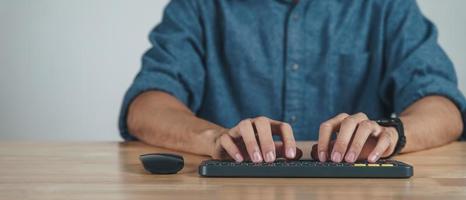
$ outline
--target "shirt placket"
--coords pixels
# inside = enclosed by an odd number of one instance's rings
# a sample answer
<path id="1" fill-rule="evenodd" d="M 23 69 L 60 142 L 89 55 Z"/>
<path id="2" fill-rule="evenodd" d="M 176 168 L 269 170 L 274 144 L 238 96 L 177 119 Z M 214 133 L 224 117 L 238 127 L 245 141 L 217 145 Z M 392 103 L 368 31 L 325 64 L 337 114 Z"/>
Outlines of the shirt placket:
<path id="1" fill-rule="evenodd" d="M 287 35 L 286 40 L 286 50 L 285 73 L 285 81 L 284 116 L 284 120 L 288 122 L 292 125 L 294 129 L 299 129 L 300 125 L 300 119 L 302 118 L 303 100 L 303 96 L 302 77 L 302 73 L 300 73 L 300 68 L 302 67 L 300 51 L 301 51 L 299 44 L 302 36 L 302 34 L 299 29 L 300 25 L 299 26 L 300 21 L 299 10 L 298 4 L 296 4 L 290 13 L 287 23 L 286 30 Z"/>

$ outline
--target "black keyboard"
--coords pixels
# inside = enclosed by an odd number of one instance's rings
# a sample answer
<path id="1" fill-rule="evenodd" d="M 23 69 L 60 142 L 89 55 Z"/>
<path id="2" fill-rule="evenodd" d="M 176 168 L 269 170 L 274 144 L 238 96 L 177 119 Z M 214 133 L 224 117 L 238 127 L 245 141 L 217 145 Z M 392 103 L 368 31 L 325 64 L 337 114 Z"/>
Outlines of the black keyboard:
<path id="1" fill-rule="evenodd" d="M 202 162 L 199 168 L 199 175 L 206 177 L 317 177 L 322 178 L 326 177 L 341 178 L 410 178 L 413 174 L 413 168 L 412 166 L 402 162 L 393 160 L 380 160 L 376 163 L 358 162 L 360 163 L 345 163 L 323 162 L 312 160 L 300 160 L 296 161 L 278 160 L 272 163 L 257 163 L 247 162 L 237 163 L 233 161 L 207 160 Z"/>

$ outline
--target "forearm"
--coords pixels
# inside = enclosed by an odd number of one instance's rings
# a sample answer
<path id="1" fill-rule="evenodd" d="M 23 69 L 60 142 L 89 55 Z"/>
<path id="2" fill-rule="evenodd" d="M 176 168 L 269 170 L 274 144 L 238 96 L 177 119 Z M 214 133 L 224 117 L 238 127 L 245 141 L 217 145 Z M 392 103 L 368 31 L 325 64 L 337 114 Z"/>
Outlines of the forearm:
<path id="1" fill-rule="evenodd" d="M 412 152 L 443 145 L 456 140 L 461 134 L 464 127 L 463 126 L 461 115 L 457 107 L 447 98 L 439 96 L 430 96 L 421 99 L 413 104 L 400 114 L 400 118 L 404 125 L 406 138 L 407 142 L 405 147 L 402 152 Z"/>
<path id="2" fill-rule="evenodd" d="M 211 152 L 214 151 L 214 141 L 225 129 L 217 125 L 196 117 L 186 106 L 174 97 L 164 92 L 150 91 L 140 95 L 134 100 L 130 106 L 128 113 L 127 121 L 130 133 L 142 141 L 152 145 L 167 148 L 203 155 L 211 155 Z"/>

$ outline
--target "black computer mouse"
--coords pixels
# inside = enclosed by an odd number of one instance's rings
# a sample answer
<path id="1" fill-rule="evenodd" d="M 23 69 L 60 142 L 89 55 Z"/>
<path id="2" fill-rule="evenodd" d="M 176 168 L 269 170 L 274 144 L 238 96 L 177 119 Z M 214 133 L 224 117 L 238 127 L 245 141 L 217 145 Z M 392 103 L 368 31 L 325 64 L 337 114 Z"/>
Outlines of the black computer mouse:
<path id="1" fill-rule="evenodd" d="M 145 169 L 149 172 L 153 174 L 174 174 L 181 170 L 184 166 L 184 160 L 182 156 L 174 154 L 166 153 L 154 153 L 150 154 L 146 154 L 140 155 L 140 159 Z"/>

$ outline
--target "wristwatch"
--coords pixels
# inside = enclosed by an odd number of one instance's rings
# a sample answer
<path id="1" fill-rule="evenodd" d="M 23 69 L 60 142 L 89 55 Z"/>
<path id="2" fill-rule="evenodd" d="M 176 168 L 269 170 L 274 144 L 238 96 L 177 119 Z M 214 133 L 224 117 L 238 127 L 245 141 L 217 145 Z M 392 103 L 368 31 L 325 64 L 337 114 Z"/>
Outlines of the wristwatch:
<path id="1" fill-rule="evenodd" d="M 389 119 L 385 119 L 375 120 L 375 122 L 384 127 L 394 127 L 397 131 L 398 136 L 398 140 L 396 144 L 395 148 L 393 152 L 388 158 L 392 157 L 400 153 L 403 148 L 405 147 L 406 143 L 406 138 L 404 133 L 404 129 L 402 121 L 398 118 L 391 118 Z"/>

